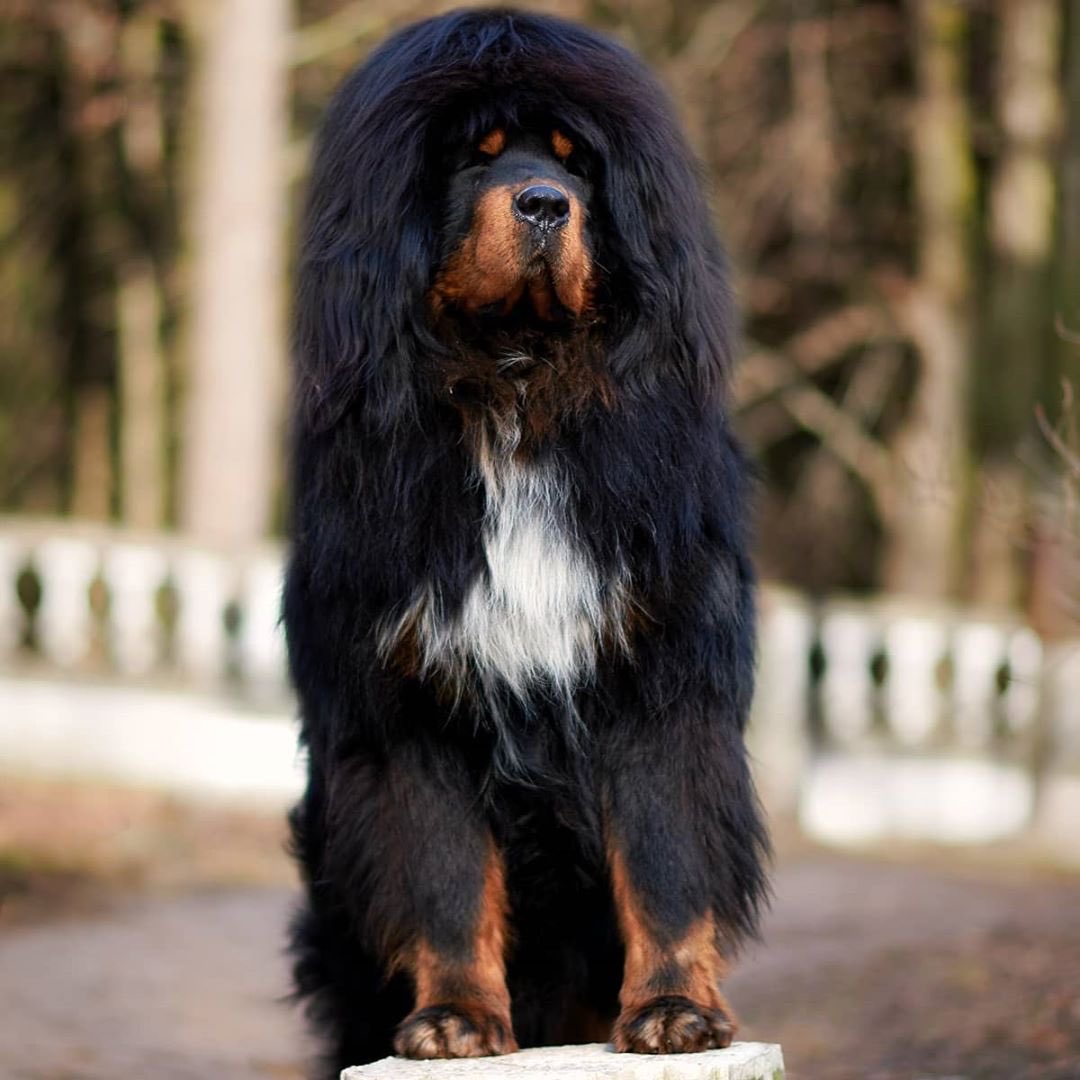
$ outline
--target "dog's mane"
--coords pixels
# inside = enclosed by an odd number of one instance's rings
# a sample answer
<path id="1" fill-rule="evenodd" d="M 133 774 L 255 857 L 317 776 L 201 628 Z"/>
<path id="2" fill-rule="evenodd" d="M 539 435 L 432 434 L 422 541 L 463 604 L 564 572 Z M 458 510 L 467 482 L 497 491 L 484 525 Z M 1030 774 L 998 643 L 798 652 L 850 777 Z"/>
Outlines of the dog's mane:
<path id="1" fill-rule="evenodd" d="M 386 40 L 342 86 L 328 111 L 318 142 L 300 246 L 295 332 L 299 425 L 321 430 L 332 425 L 351 409 L 359 409 L 367 425 L 385 431 L 422 414 L 421 366 L 446 348 L 431 320 L 427 299 L 439 257 L 439 197 L 445 181 L 439 162 L 448 138 L 474 142 L 494 127 L 543 114 L 582 140 L 597 164 L 590 219 L 604 281 L 601 333 L 610 377 L 624 394 L 645 393 L 666 382 L 704 401 L 721 392 L 730 354 L 734 320 L 721 249 L 712 230 L 697 168 L 663 90 L 631 52 L 599 34 L 555 18 L 505 10 L 470 10 L 413 25 Z"/>

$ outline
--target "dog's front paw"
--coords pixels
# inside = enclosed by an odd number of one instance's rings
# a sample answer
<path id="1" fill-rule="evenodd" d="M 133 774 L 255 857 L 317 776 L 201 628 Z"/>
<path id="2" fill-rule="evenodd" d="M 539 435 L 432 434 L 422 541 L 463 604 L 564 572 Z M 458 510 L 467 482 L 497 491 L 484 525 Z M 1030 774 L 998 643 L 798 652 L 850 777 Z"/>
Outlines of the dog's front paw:
<path id="1" fill-rule="evenodd" d="M 624 1010 L 617 1019 L 612 1035 L 614 1050 L 621 1052 L 661 1054 L 694 1052 L 727 1047 L 731 1043 L 736 1027 L 734 1020 L 720 1009 L 701 1005 L 684 996 L 663 996 L 652 999 L 642 1006 Z"/>
<path id="2" fill-rule="evenodd" d="M 418 1059 L 477 1057 L 499 1055 L 516 1051 L 517 1047 L 507 1018 L 476 1004 L 436 1004 L 413 1012 L 399 1025 L 394 1042 L 394 1050 L 401 1056 Z"/>

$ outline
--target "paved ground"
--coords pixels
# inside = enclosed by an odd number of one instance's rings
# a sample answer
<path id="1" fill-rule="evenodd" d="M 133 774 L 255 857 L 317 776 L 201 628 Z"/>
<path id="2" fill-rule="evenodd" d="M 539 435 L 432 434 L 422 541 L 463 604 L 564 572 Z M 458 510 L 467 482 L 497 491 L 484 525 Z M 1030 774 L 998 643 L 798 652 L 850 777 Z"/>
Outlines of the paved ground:
<path id="1" fill-rule="evenodd" d="M 300 1027 L 291 1011 L 275 1000 L 287 990 L 285 964 L 278 950 L 289 905 L 289 893 L 279 888 L 233 890 L 118 903 L 108 914 L 13 930 L 0 939 L 0 1077 L 51 1080 L 259 1080 L 299 1076 Z"/>
<path id="2" fill-rule="evenodd" d="M 1023 881 L 972 868 L 887 864 L 810 854 L 781 865 L 777 880 L 777 902 L 766 930 L 766 945 L 746 957 L 729 984 L 731 996 L 743 1015 L 743 1037 L 776 1040 L 783 1044 L 793 1079 L 907 1080 L 938 1077 L 990 1080 L 1080 1080 L 1080 880 L 1046 879 Z"/>
<path id="3" fill-rule="evenodd" d="M 862 861 L 806 852 L 783 862 L 777 874 L 777 899 L 767 930 L 767 945 L 748 954 L 728 988 L 743 1017 L 743 1037 L 783 1042 L 792 1080 L 909 1080 L 932 1077 L 1080 1079 L 1080 880 L 1046 878 L 1025 882 L 986 871 Z M 91 911 L 0 929 L 0 1077 L 21 1080 L 289 1080 L 302 1075 L 302 1035 L 295 1015 L 275 998 L 285 990 L 285 966 L 278 949 L 293 894 L 283 885 L 113 897 Z"/>

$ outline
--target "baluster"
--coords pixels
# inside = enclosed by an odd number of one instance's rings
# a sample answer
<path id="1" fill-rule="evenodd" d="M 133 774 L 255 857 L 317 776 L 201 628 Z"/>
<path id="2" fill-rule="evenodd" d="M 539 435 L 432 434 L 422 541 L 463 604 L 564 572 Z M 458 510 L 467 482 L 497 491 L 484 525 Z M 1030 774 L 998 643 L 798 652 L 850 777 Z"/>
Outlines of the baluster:
<path id="1" fill-rule="evenodd" d="M 821 620 L 820 639 L 825 659 L 825 667 L 821 687 L 824 723 L 829 733 L 843 742 L 856 740 L 870 731 L 873 722 L 875 689 L 870 666 L 877 646 L 878 631 L 872 616 L 862 607 L 837 604 L 827 606 Z"/>
<path id="2" fill-rule="evenodd" d="M 1026 627 L 1015 630 L 1010 640 L 1007 655 L 1009 680 L 1004 692 L 1004 715 L 1009 730 L 1015 734 L 1033 730 L 1041 709 L 1043 660 L 1044 656 L 1042 641 L 1035 632 Z"/>
<path id="3" fill-rule="evenodd" d="M 173 578 L 177 589 L 178 609 L 176 632 L 176 653 L 179 666 L 196 681 L 202 683 L 217 682 L 224 678 L 228 657 L 228 646 L 225 623 L 225 610 L 231 598 L 235 581 L 234 570 L 223 557 L 215 553 L 191 550 L 179 554 L 173 562 Z"/>
<path id="4" fill-rule="evenodd" d="M 938 681 L 938 667 L 947 654 L 948 627 L 941 613 L 933 615 L 896 614 L 886 625 L 884 638 L 890 664 L 885 693 L 889 729 L 902 744 L 916 745 L 929 739 L 938 729 L 942 716 L 943 696 Z"/>
<path id="5" fill-rule="evenodd" d="M 239 646 L 240 659 L 245 682 L 254 689 L 281 691 L 286 685 L 286 659 L 283 632 L 280 624 L 283 565 L 280 555 L 264 553 L 252 559 L 244 569 L 241 594 L 242 616 Z"/>
<path id="6" fill-rule="evenodd" d="M 1047 647 L 1043 667 L 1043 710 L 1040 727 L 1046 744 L 1043 753 L 1044 767 L 1038 775 L 1039 786 L 1034 831 L 1039 843 L 1075 862 L 1077 852 L 1077 824 L 1080 820 L 1080 640 L 1071 640 Z"/>
<path id="7" fill-rule="evenodd" d="M 98 550 L 92 542 L 78 538 L 54 537 L 46 540 L 37 547 L 34 560 L 42 584 L 42 598 L 37 620 L 38 638 L 42 652 L 47 659 L 62 667 L 72 667 L 84 660 L 90 651 L 93 638 L 93 620 L 89 591 L 100 562 Z"/>
<path id="8" fill-rule="evenodd" d="M 26 617 L 18 596 L 18 580 L 26 558 L 25 545 L 10 537 L 0 536 L 0 661 L 6 660 L 18 650 L 26 630 Z"/>
<path id="9" fill-rule="evenodd" d="M 954 630 L 952 643 L 954 727 L 957 740 L 961 746 L 974 749 L 987 746 L 992 742 L 994 731 L 994 716 L 999 706 L 997 673 L 1006 656 L 1009 629 L 1003 626 L 981 621 L 960 623 Z"/>
<path id="10" fill-rule="evenodd" d="M 797 802 L 799 786 L 808 753 L 809 660 L 813 637 L 813 618 L 806 602 L 794 594 L 776 589 L 762 591 L 760 654 L 753 722 L 750 727 L 751 748 L 755 757 L 765 764 L 761 778 L 764 795 L 771 809 L 778 811 L 794 811 Z"/>
<path id="11" fill-rule="evenodd" d="M 1080 776 L 1080 640 L 1072 640 L 1056 646 L 1048 657 L 1045 667 L 1048 685 L 1048 708 L 1049 760 L 1055 768 L 1072 772 Z"/>
<path id="12" fill-rule="evenodd" d="M 151 670 L 162 658 L 163 632 L 157 609 L 157 593 L 167 574 L 167 560 L 162 548 L 148 545 L 120 542 L 106 548 L 103 564 L 103 575 L 109 591 L 109 605 L 107 635 L 112 661 L 119 672 L 129 675 L 142 675 Z"/>

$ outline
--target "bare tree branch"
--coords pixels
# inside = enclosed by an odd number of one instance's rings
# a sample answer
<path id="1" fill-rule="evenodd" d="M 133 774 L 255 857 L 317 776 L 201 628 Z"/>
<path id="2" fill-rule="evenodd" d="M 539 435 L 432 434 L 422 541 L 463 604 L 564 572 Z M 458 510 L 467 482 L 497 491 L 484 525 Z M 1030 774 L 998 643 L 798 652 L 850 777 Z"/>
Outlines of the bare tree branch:
<path id="1" fill-rule="evenodd" d="M 1038 403 L 1035 408 L 1036 419 L 1043 435 L 1052 448 L 1073 474 L 1080 476 L 1080 455 L 1071 447 L 1050 422 L 1042 405 Z"/>
<path id="2" fill-rule="evenodd" d="M 1066 325 L 1064 317 L 1059 311 L 1055 316 L 1054 322 L 1055 330 L 1060 339 L 1068 344 L 1080 346 L 1080 330 L 1073 330 Z"/>
<path id="3" fill-rule="evenodd" d="M 346 5 L 329 16 L 300 28 L 292 34 L 287 61 L 290 66 L 301 66 L 321 59 L 328 54 L 384 32 L 393 14 L 386 11 L 386 5 L 381 5 L 379 11 L 373 11 L 370 3 L 361 0 Z"/>
<path id="4" fill-rule="evenodd" d="M 792 382 L 792 362 L 798 369 L 798 377 L 814 374 L 842 358 L 851 348 L 898 337 L 895 326 L 882 307 L 870 304 L 854 304 L 827 315 L 807 329 L 789 339 L 779 351 L 755 347 L 741 363 L 734 382 L 734 398 L 739 408 L 744 409 L 782 390 Z M 785 362 L 775 362 L 780 355 Z"/>
<path id="5" fill-rule="evenodd" d="M 755 403 L 769 396 L 802 427 L 817 436 L 823 447 L 839 459 L 866 485 L 884 517 L 889 513 L 892 505 L 891 492 L 895 479 L 894 461 L 889 450 L 866 431 L 861 422 L 808 381 L 803 370 L 797 367 L 782 353 L 758 349 L 752 370 L 737 387 Z M 823 339 L 813 337 L 816 327 L 807 332 L 812 342 Z M 812 355 L 807 349 L 803 356 Z"/>
<path id="6" fill-rule="evenodd" d="M 778 401 L 800 425 L 818 437 L 823 447 L 833 454 L 866 485 L 883 516 L 888 516 L 892 508 L 892 491 L 895 481 L 895 470 L 892 455 L 884 445 L 872 437 L 857 420 L 834 403 L 828 396 L 807 382 L 784 390 Z"/>

